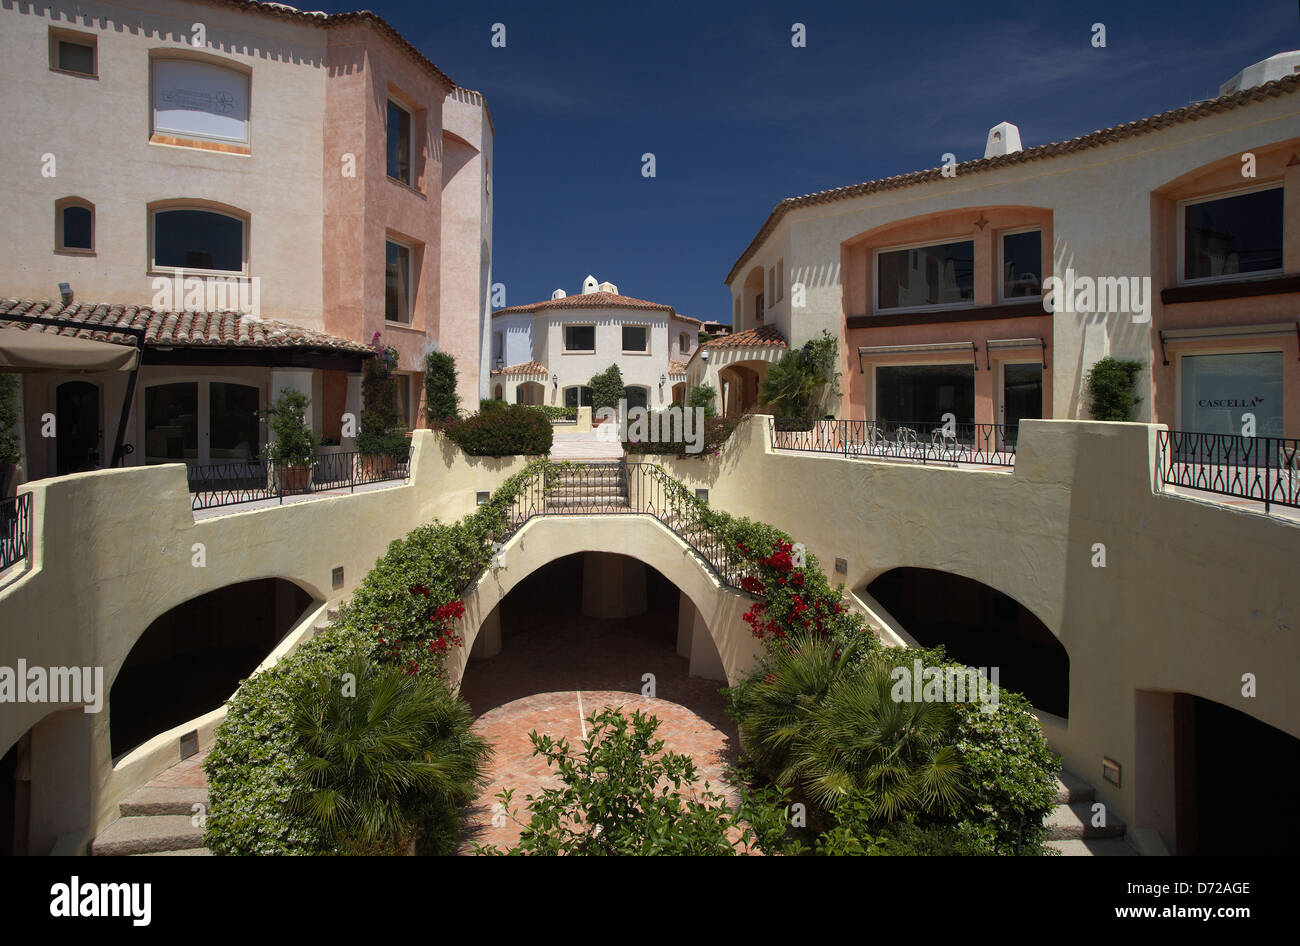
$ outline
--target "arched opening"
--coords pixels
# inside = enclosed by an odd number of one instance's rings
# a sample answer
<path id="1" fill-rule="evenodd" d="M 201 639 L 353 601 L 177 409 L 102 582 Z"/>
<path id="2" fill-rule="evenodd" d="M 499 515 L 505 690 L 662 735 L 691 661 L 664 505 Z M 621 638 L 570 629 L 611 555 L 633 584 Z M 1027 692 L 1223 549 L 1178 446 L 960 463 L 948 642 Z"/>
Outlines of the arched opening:
<path id="1" fill-rule="evenodd" d="M 728 418 L 737 417 L 758 407 L 760 403 L 759 394 L 761 383 L 767 372 L 769 364 L 764 361 L 751 361 L 727 365 L 719 371 L 719 380 L 722 387 L 722 413 Z"/>
<path id="2" fill-rule="evenodd" d="M 921 647 L 943 645 L 948 657 L 977 668 L 998 668 L 1000 685 L 1024 694 L 1036 708 L 1063 718 L 1069 715 L 1069 657 L 1063 645 L 1036 616 L 1013 598 L 976 580 L 932 569 L 901 566 L 886 572 L 869 584 L 867 590 L 898 622 Z"/>
<path id="3" fill-rule="evenodd" d="M 515 395 L 515 403 L 529 405 L 542 405 L 544 401 L 544 387 L 540 382 L 530 381 L 517 385 Z"/>
<path id="4" fill-rule="evenodd" d="M 154 620 L 136 642 L 114 680 L 109 695 L 111 754 L 116 758 L 159 733 L 218 708 L 299 621 L 312 603 L 312 597 L 291 581 L 269 577 L 230 585 L 184 602 Z"/>
<path id="5" fill-rule="evenodd" d="M 672 404 L 684 404 L 686 395 L 687 386 L 685 382 L 678 382 L 672 386 Z"/>
<path id="6" fill-rule="evenodd" d="M 494 793 L 509 786 L 520 800 L 550 783 L 550 771 L 533 756 L 528 734 L 534 730 L 579 745 L 586 732 L 586 718 L 609 706 L 652 714 L 660 720 L 659 735 L 671 750 L 689 754 L 715 787 L 723 783 L 736 736 L 719 693 L 722 665 L 702 616 L 686 594 L 660 572 L 636 559 L 614 553 L 582 552 L 557 558 L 521 579 L 499 603 L 479 629 L 459 690 L 478 718 L 474 728 L 497 747 L 488 785 L 470 811 L 471 838 L 509 845 L 518 837 L 518 826 L 493 824 Z"/>
<path id="7" fill-rule="evenodd" d="M 493 399 L 498 400 L 503 400 L 503 389 L 501 384 L 496 384 L 493 389 Z"/>
<path id="8" fill-rule="evenodd" d="M 628 408 L 648 408 L 650 401 L 650 392 L 648 387 L 642 386 L 627 386 L 624 390 L 624 396 L 627 402 Z"/>

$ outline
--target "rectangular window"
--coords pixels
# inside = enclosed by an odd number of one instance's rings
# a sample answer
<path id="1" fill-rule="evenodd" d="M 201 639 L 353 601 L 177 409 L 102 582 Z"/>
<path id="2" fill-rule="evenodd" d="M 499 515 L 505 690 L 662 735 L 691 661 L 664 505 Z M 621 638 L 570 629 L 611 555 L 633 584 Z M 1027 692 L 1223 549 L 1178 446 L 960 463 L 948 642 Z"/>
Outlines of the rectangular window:
<path id="1" fill-rule="evenodd" d="M 581 406 L 588 407 L 592 406 L 592 389 L 586 386 L 567 387 L 564 391 L 564 400 L 566 408 L 575 408 Z"/>
<path id="2" fill-rule="evenodd" d="M 734 300 L 733 309 L 733 325 L 739 325 L 741 317 L 741 312 L 742 302 L 740 297 L 736 297 Z"/>
<path id="3" fill-rule="evenodd" d="M 784 261 L 782 257 L 778 262 L 776 270 L 776 294 L 775 298 L 779 303 L 784 297 Z"/>
<path id="4" fill-rule="evenodd" d="M 386 249 L 385 319 L 389 321 L 409 324 L 411 320 L 412 277 L 411 251 L 409 247 L 387 240 Z"/>
<path id="5" fill-rule="evenodd" d="M 390 100 L 387 104 L 387 176 L 410 185 L 412 181 L 411 138 L 411 113 Z"/>
<path id="6" fill-rule="evenodd" d="M 595 326 L 589 325 L 569 325 L 564 327 L 564 343 L 565 351 L 574 352 L 595 352 Z"/>
<path id="7" fill-rule="evenodd" d="M 760 324 L 763 323 L 765 310 L 764 299 L 764 295 L 760 293 L 755 297 L 755 321 Z"/>
<path id="8" fill-rule="evenodd" d="M 411 376 L 406 374 L 395 374 L 393 378 L 395 383 L 397 420 L 400 426 L 407 428 L 411 428 Z"/>
<path id="9" fill-rule="evenodd" d="M 96 75 L 96 42 L 92 39 L 88 42 L 56 37 L 53 41 L 55 46 L 52 68 L 65 72 L 92 77 Z"/>
<path id="10" fill-rule="evenodd" d="M 883 251 L 877 252 L 877 309 L 905 309 L 935 306 L 953 306 L 971 303 L 974 298 L 974 243 L 970 239 L 914 248 Z"/>
<path id="11" fill-rule="evenodd" d="M 768 269 L 767 294 L 766 292 L 767 297 L 774 300 L 776 299 L 775 284 L 775 268 L 773 267 Z"/>
<path id="12" fill-rule="evenodd" d="M 1034 230 L 1004 234 L 1001 239 L 1002 263 L 1002 280 L 1001 291 L 1003 299 L 1031 298 L 1041 296 L 1042 271 L 1041 240 L 1041 231 Z"/>
<path id="13" fill-rule="evenodd" d="M 1191 203 L 1183 205 L 1183 279 L 1188 281 L 1224 279 L 1283 271 L 1283 187 L 1273 187 L 1230 196 Z"/>
<path id="14" fill-rule="evenodd" d="M 622 351 L 627 352 L 648 352 L 648 328 L 644 326 L 622 326 Z"/>
<path id="15" fill-rule="evenodd" d="M 152 63 L 153 91 L 153 130 L 157 133 L 191 138 L 244 143 L 249 142 L 249 76 L 243 72 L 209 63 L 190 60 L 160 59 Z"/>
<path id="16" fill-rule="evenodd" d="M 974 370 L 972 364 L 951 364 L 945 365 L 879 366 L 875 369 L 877 386 L 876 417 L 878 421 L 905 424 L 941 424 L 944 413 L 953 413 L 958 424 L 974 424 Z"/>
<path id="17" fill-rule="evenodd" d="M 1242 431 L 1244 413 L 1253 413 L 1256 419 L 1256 434 L 1266 437 L 1281 437 L 1283 433 L 1283 357 L 1281 352 L 1198 355 L 1184 355 L 1179 359 L 1181 375 L 1181 413 L 1178 424 L 1185 431 L 1239 435 Z"/>

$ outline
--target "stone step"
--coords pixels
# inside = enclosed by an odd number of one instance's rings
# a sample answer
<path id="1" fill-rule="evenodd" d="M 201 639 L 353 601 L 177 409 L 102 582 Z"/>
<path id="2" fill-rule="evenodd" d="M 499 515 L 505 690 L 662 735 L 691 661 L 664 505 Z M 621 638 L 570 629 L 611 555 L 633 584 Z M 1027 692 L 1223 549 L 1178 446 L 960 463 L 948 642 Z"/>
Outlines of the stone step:
<path id="1" fill-rule="evenodd" d="M 201 805 L 205 811 L 208 805 L 208 796 L 205 788 L 197 787 L 156 787 L 146 785 L 128 796 L 119 806 L 122 817 L 142 817 L 160 815 L 184 815 L 188 817 L 194 813 L 194 805 Z"/>
<path id="2" fill-rule="evenodd" d="M 1087 840 L 1103 838 L 1119 838 L 1125 834 L 1125 824 L 1108 811 L 1105 827 L 1093 827 L 1092 801 L 1082 801 L 1066 805 L 1058 805 L 1044 820 L 1049 840 Z"/>
<path id="3" fill-rule="evenodd" d="M 1046 842 L 1046 846 L 1056 849 L 1062 856 L 1138 856 L 1138 852 L 1131 847 L 1124 838 L 1102 838 L 1086 840 L 1079 839 L 1065 840 L 1051 840 Z"/>
<path id="4" fill-rule="evenodd" d="M 551 508 L 562 509 L 566 508 L 571 509 L 589 507 L 598 508 L 609 507 L 626 508 L 631 505 L 625 496 L 603 498 L 561 497 L 553 499 L 548 499 L 547 505 Z"/>
<path id="5" fill-rule="evenodd" d="M 92 842 L 91 853 L 95 856 L 114 856 L 155 853 L 202 848 L 203 829 L 194 826 L 190 815 L 159 815 L 144 817 L 123 817 L 111 824 Z"/>
<path id="6" fill-rule="evenodd" d="M 1093 786 L 1080 777 L 1062 769 L 1058 774 L 1056 780 L 1057 793 L 1053 800 L 1055 805 L 1066 805 L 1078 802 L 1091 801 L 1095 798 L 1095 790 Z"/>
<path id="7" fill-rule="evenodd" d="M 626 490 L 613 487 L 606 488 L 578 487 L 580 488 L 567 489 L 559 488 L 548 493 L 548 499 L 565 498 L 589 498 L 596 499 L 614 497 L 627 498 Z"/>

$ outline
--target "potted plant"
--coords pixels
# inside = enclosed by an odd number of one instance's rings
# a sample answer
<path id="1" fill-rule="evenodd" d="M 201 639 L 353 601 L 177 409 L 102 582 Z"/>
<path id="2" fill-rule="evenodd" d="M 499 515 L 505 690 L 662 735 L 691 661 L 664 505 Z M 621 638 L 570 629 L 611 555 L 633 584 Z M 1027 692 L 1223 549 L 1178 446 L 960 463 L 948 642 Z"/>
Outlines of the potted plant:
<path id="1" fill-rule="evenodd" d="M 284 493 L 306 492 L 310 485 L 312 464 L 315 457 L 316 437 L 304 419 L 310 400 L 305 394 L 285 387 L 267 414 L 272 440 L 267 447 L 267 457 L 274 475 L 278 476 L 279 488 Z"/>

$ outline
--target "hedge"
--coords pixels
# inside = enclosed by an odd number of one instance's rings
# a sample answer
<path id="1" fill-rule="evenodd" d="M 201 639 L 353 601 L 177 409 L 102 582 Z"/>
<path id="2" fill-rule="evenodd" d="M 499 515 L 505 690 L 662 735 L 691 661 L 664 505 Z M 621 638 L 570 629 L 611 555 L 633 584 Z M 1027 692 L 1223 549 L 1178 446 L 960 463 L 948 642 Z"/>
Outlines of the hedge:
<path id="1" fill-rule="evenodd" d="M 553 442 L 552 425 L 545 415 L 534 409 L 523 405 L 509 405 L 453 421 L 445 428 L 448 437 L 469 455 L 480 456 L 547 455 Z"/>

